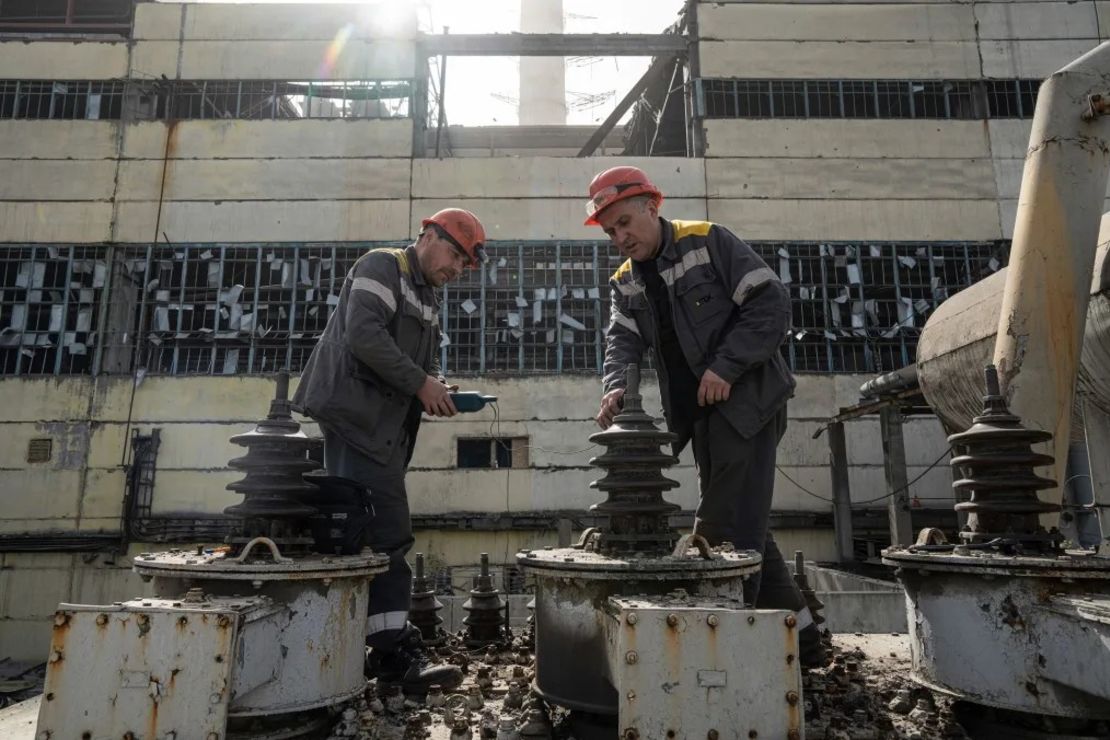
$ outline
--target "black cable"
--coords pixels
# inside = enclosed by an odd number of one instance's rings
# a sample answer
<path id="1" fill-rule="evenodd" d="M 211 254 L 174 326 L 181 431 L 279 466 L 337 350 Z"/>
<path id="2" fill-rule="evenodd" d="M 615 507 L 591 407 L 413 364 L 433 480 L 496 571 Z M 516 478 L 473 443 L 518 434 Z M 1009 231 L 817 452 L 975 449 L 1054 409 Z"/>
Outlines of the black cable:
<path id="1" fill-rule="evenodd" d="M 852 506 L 873 503 L 893 496 L 905 490 L 924 477 L 927 473 L 938 465 L 952 451 L 949 447 L 940 457 L 931 464 L 920 474 L 904 486 L 896 490 L 875 498 L 862 501 L 851 501 Z M 776 465 L 776 470 L 800 490 L 804 493 L 815 498 L 826 502 L 835 504 L 834 500 L 815 493 L 800 484 L 785 472 L 780 466 Z M 924 497 L 914 496 L 918 500 L 951 500 L 947 497 Z"/>
<path id="2" fill-rule="evenodd" d="M 941 455 L 920 474 L 903 486 L 882 496 L 859 502 L 852 502 L 855 504 L 868 504 L 888 498 L 908 489 L 911 486 L 925 476 L 928 472 L 934 468 L 951 453 L 951 448 L 947 448 Z"/>

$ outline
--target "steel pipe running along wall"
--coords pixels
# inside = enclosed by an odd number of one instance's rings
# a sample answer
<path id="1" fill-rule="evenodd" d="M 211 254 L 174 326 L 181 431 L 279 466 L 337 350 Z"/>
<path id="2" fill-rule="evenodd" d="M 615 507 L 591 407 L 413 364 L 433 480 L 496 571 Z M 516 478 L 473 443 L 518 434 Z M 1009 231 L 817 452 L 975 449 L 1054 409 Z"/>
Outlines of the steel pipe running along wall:
<path id="1" fill-rule="evenodd" d="M 1100 220 L 1110 167 L 1110 107 L 1110 44 L 1106 42 L 1050 76 L 1040 88 L 1022 180 L 1009 268 L 943 303 L 928 321 L 918 346 L 918 371 L 923 394 L 953 430 L 963 430 L 970 422 L 969 410 L 980 408 L 982 366 L 992 359 L 997 366 L 1010 407 L 1029 427 L 1053 432 L 1053 441 L 1045 444 L 1057 461 L 1050 477 L 1062 481 L 1072 423 L 1072 412 Z M 1042 493 L 1045 500 L 1061 502 L 1060 487 Z"/>

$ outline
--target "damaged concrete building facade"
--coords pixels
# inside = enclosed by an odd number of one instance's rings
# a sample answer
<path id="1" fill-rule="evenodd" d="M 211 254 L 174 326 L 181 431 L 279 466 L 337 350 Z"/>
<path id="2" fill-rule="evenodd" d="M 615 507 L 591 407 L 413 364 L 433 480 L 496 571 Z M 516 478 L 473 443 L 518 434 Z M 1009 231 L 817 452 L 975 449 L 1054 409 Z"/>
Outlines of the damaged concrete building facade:
<path id="1" fill-rule="evenodd" d="M 564 543 L 590 523 L 590 448 L 609 307 L 607 278 L 621 261 L 596 230 L 582 226 L 586 186 L 595 173 L 614 164 L 637 164 L 666 192 L 665 216 L 724 223 L 752 244 L 790 288 L 794 324 L 784 352 L 799 381 L 780 455 L 772 522 L 784 547 L 819 561 L 866 557 L 891 541 L 886 498 L 894 475 L 910 482 L 905 500 L 913 526 L 956 527 L 945 433 L 928 412 L 898 419 L 905 465 L 889 471 L 890 433 L 872 413 L 843 421 L 838 486 L 826 436 L 814 437 L 843 408 L 856 405 L 863 380 L 913 363 L 919 331 L 939 302 L 1005 266 L 1039 81 L 1110 35 L 1105 2 L 675 3 L 671 32 L 647 36 L 558 34 L 538 12 L 524 35 L 443 34 L 418 24 L 416 10 L 387 16 L 356 6 L 0 0 L 0 459 L 0 655 L 33 660 L 45 655 L 58 602 L 110 603 L 143 590 L 123 553 L 181 542 L 220 541 L 228 526 L 231 438 L 273 393 L 269 373 L 299 370 L 328 319 L 347 268 L 367 248 L 408 244 L 423 217 L 447 205 L 463 205 L 482 217 L 492 261 L 444 290 L 440 359 L 447 376 L 500 397 L 498 411 L 425 425 L 408 478 L 418 542 L 438 579 L 468 584 L 479 550 L 490 553 L 508 591 L 521 579 L 513 554 L 522 548 Z M 460 127 L 440 103 L 455 55 L 542 59 L 520 72 L 548 82 L 553 61 L 577 55 L 652 57 L 645 74 L 613 112 L 612 127 L 563 126 L 553 96 L 521 96 L 521 126 Z M 690 452 L 669 472 L 682 486 L 671 494 L 688 526 L 698 496 Z M 838 510 L 854 534 L 837 542 L 833 503 L 838 495 L 851 500 Z M 648 377 L 644 404 L 658 414 L 658 394 Z"/>

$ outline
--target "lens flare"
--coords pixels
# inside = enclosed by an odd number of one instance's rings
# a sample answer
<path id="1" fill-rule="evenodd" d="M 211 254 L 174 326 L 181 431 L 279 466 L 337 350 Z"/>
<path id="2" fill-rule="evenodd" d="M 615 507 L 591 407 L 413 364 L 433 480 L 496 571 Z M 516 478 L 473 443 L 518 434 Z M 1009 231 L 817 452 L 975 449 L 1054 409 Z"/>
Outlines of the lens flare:
<path id="1" fill-rule="evenodd" d="M 325 53 L 325 56 L 320 68 L 318 77 L 322 79 L 329 79 L 334 71 L 339 58 L 346 44 L 354 32 L 354 24 L 348 23 L 339 29 L 335 37 L 330 43 Z"/>

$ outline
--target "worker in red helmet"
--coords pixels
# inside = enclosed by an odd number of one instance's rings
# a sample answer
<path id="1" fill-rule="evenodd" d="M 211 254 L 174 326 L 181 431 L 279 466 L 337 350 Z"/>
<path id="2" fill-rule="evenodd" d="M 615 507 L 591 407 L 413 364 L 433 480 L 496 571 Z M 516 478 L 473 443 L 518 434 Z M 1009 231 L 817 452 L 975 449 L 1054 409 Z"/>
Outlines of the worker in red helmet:
<path id="1" fill-rule="evenodd" d="M 303 370 L 292 404 L 297 410 L 317 420 L 323 433 L 325 467 L 329 475 L 354 480 L 370 491 L 374 514 L 366 534 L 365 545 L 390 557 L 389 571 L 371 579 L 367 631 L 367 673 L 386 683 L 399 682 L 409 693 L 422 693 L 432 686 L 452 688 L 462 681 L 462 673 L 456 666 L 431 664 L 422 649 L 420 632 L 408 622 L 412 573 L 404 557 L 414 543 L 404 477 L 413 450 L 422 413 L 442 418 L 457 413 L 438 367 L 440 287 L 460 276 L 464 270 L 484 260 L 485 231 L 474 213 L 451 207 L 424 219 L 417 242 L 403 249 L 375 249 L 359 257 L 345 278 L 337 306 Z"/>
<path id="2" fill-rule="evenodd" d="M 665 416 L 670 430 L 678 435 L 676 455 L 691 441 L 701 490 L 694 529 L 713 545 L 730 542 L 737 547 L 763 553 L 762 571 L 745 583 L 745 598 L 755 607 L 789 609 L 797 612 L 803 664 L 817 664 L 824 658 L 819 633 L 769 529 L 777 446 L 786 427 L 786 406 L 796 384 L 779 351 L 791 326 L 790 296 L 776 273 L 745 243 L 725 227 L 706 221 L 669 221 L 658 214 L 664 195 L 640 168 L 621 165 L 598 174 L 590 184 L 586 225 L 599 224 L 626 261 L 610 278 L 611 311 L 604 365 L 603 397 L 596 421 L 606 429 L 620 409 L 627 365 L 641 362 L 645 349 L 650 349 L 658 375 Z"/>

